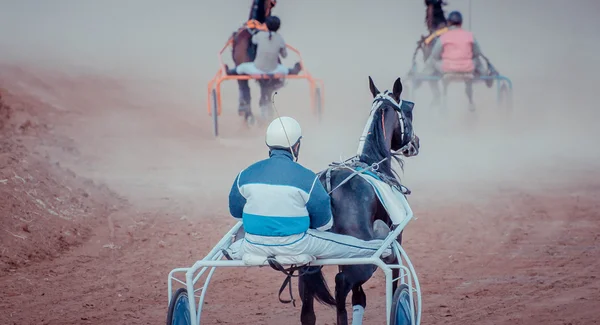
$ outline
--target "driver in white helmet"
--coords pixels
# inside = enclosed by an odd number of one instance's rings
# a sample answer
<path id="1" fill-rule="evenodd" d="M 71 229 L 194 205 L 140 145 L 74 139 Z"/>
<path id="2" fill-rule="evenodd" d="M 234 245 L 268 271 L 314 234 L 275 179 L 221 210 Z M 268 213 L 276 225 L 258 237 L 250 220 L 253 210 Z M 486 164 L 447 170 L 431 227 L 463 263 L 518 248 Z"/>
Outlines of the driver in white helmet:
<path id="1" fill-rule="evenodd" d="M 329 196 L 315 173 L 297 163 L 302 132 L 299 123 L 291 117 L 280 117 L 271 122 L 266 133 L 266 143 L 269 148 L 269 158 L 258 162 L 241 171 L 234 180 L 229 197 L 229 207 L 232 217 L 242 220 L 245 232 L 245 238 L 235 242 L 224 252 L 227 258 L 241 259 L 244 253 L 267 257 L 272 256 L 294 256 L 304 254 L 320 258 L 350 258 L 371 256 L 383 245 L 383 240 L 379 239 L 368 241 L 361 240 L 354 237 L 327 232 L 333 225 L 333 220 Z M 389 232 L 389 228 L 382 229 L 380 224 L 375 237 L 384 239 Z M 383 258 L 392 255 L 389 246 L 382 254 Z"/>

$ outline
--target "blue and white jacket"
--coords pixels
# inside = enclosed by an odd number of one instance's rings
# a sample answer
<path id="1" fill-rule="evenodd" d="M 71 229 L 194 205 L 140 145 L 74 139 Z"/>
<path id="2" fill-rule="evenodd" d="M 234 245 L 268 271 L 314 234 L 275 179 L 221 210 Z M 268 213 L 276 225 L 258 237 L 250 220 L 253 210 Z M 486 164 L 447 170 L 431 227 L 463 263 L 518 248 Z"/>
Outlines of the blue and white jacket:
<path id="1" fill-rule="evenodd" d="M 293 161 L 292 154 L 284 150 L 272 150 L 269 158 L 255 163 L 239 173 L 234 182 L 229 195 L 229 207 L 231 215 L 243 221 L 245 232 L 252 235 L 285 237 L 304 233 L 310 228 L 324 231 L 330 229 L 333 223 L 330 198 L 323 186 L 319 181 L 315 173 Z"/>

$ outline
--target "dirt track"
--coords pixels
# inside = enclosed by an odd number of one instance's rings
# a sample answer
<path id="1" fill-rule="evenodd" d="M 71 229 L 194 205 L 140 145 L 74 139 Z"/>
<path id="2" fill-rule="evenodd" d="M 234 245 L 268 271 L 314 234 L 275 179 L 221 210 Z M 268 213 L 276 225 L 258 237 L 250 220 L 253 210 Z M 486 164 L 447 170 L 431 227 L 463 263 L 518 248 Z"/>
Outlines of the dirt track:
<path id="1" fill-rule="evenodd" d="M 204 85 L 216 68 L 213 53 L 247 14 L 246 6 L 233 11 L 223 3 L 209 12 L 197 4 L 167 9 L 152 3 L 132 22 L 140 6 L 123 7 L 108 27 L 101 24 L 110 11 L 107 5 L 78 5 L 63 0 L 38 18 L 26 0 L 0 13 L 2 61 L 0 67 L 0 135 L 0 324 L 163 324 L 167 307 L 166 276 L 173 267 L 187 266 L 203 256 L 234 223 L 227 210 L 227 193 L 237 171 L 265 155 L 261 130 L 243 130 L 232 111 L 237 97 L 234 86 L 227 86 L 226 113 L 223 119 L 224 139 L 212 140 L 209 120 L 204 111 Z M 418 270 L 423 289 L 424 324 L 596 324 L 600 318 L 600 281 L 596 272 L 600 265 L 600 177 L 597 121 L 599 117 L 592 88 L 600 65 L 590 54 L 600 49 L 584 41 L 599 25 L 593 18 L 599 4 L 582 0 L 577 8 L 561 2 L 548 2 L 544 16 L 532 4 L 506 0 L 501 4 L 475 4 L 473 28 L 487 54 L 515 84 L 515 110 L 510 116 L 494 109 L 492 92 L 477 86 L 478 114 L 467 114 L 459 85 L 450 98 L 456 103 L 446 115 L 430 110 L 426 87 L 418 98 L 415 119 L 422 142 L 422 154 L 406 161 L 404 182 L 414 192 L 409 199 L 417 217 L 405 231 L 405 247 Z M 306 127 L 301 161 L 317 171 L 330 162 L 353 154 L 370 105 L 366 75 L 373 75 L 379 88 L 389 88 L 394 78 L 408 70 L 414 42 L 422 30 L 423 4 L 391 3 L 368 28 L 353 23 L 374 4 L 348 4 L 347 14 L 335 22 L 354 38 L 329 51 L 331 40 L 342 37 L 331 25 L 306 25 L 305 18 L 333 25 L 327 18 L 336 7 L 323 3 L 316 14 L 308 7 L 281 1 L 276 11 L 283 21 L 282 34 L 301 50 L 312 73 L 326 80 L 326 118 L 320 126 L 311 126 L 304 86 L 292 84 L 281 91 L 278 108 L 299 118 Z M 209 290 L 203 318 L 210 324 L 268 324 L 299 323 L 299 308 L 279 304 L 276 294 L 283 276 L 269 269 L 218 271 Z M 366 324 L 382 324 L 384 311 L 382 275 L 379 271 L 367 285 Z M 317 306 L 319 324 L 334 324 L 334 310 Z M 529 31 L 534 24 L 537 31 L 552 27 L 564 48 L 556 47 L 557 39 Z M 537 46 L 527 48 L 527 56 L 516 50 L 528 44 L 527 37 L 537 37 Z M 6 29 L 32 35 L 32 42 L 21 41 Z M 208 37 L 194 30 L 223 30 Z M 465 1 L 455 0 L 451 8 L 466 8 Z M 116 32 L 128 28 L 129 43 Z M 214 12 L 232 14 L 214 22 Z M 500 32 L 497 26 L 508 20 L 512 23 Z M 562 83 L 567 73 L 579 79 Z M 31 26 L 24 18 L 37 19 L 39 25 Z M 331 284 L 335 269 L 326 270 Z M 79 14 L 65 14 L 67 6 Z M 36 55 L 43 51 L 46 55 L 41 62 Z M 97 40 L 84 47 L 85 39 Z"/>

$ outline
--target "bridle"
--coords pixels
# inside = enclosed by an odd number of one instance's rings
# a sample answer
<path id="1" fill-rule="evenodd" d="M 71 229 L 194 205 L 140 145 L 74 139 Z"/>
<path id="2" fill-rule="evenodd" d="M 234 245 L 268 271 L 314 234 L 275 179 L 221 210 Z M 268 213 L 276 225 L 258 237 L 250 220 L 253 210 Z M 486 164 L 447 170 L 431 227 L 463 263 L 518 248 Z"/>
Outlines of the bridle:
<path id="1" fill-rule="evenodd" d="M 398 102 L 392 97 L 390 92 L 387 90 L 382 93 L 377 94 L 374 99 L 369 117 L 359 141 L 359 146 L 357 151 L 357 155 L 361 155 L 363 151 L 366 140 L 370 132 L 373 122 L 375 114 L 379 109 L 382 109 L 386 103 L 393 107 L 397 114 L 399 119 L 402 141 L 408 143 L 403 147 L 397 151 L 402 151 L 402 149 L 410 144 L 414 138 L 414 132 L 411 132 L 411 140 L 405 141 L 407 129 L 406 126 L 407 121 L 402 108 L 403 103 L 402 99 Z M 384 138 L 387 138 L 385 126 L 385 115 L 382 113 L 382 127 L 384 134 Z"/>
<path id="2" fill-rule="evenodd" d="M 402 139 L 404 140 L 406 135 L 406 118 L 402 109 L 403 100 L 397 101 L 392 97 L 390 92 L 386 90 L 382 93 L 380 93 L 374 98 L 371 111 L 369 117 L 359 141 L 359 146 L 357 151 L 357 155 L 339 164 L 330 164 L 330 168 L 320 172 L 318 177 L 325 172 L 326 178 L 326 189 L 329 195 L 351 179 L 356 175 L 370 171 L 376 172 L 379 167 L 379 165 L 387 161 L 389 157 L 386 157 L 381 160 L 370 165 L 366 165 L 359 169 L 354 169 L 348 165 L 360 163 L 360 157 L 363 152 L 366 139 L 370 132 L 374 119 L 374 114 L 385 105 L 383 103 L 388 103 L 393 107 L 397 114 L 400 122 Z M 354 172 L 348 176 L 334 188 L 331 188 L 331 172 L 332 168 L 348 168 Z M 415 139 L 415 135 L 411 127 L 411 139 L 401 148 L 396 151 L 391 150 L 391 156 L 395 156 L 416 150 L 418 153 L 418 149 L 413 144 L 413 140 Z M 410 191 L 402 186 L 401 192 L 405 193 L 410 193 Z M 382 128 L 385 130 L 384 120 L 382 115 Z"/>

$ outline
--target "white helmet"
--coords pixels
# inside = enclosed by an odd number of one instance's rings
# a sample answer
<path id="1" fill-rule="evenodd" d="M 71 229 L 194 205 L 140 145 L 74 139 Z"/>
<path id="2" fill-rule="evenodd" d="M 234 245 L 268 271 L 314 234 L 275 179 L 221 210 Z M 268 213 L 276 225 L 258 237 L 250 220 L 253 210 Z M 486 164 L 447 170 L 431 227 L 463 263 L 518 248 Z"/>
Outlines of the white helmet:
<path id="1" fill-rule="evenodd" d="M 272 148 L 288 149 L 292 147 L 302 138 L 302 134 L 300 124 L 295 119 L 286 116 L 277 118 L 271 122 L 266 131 L 266 145 Z"/>

